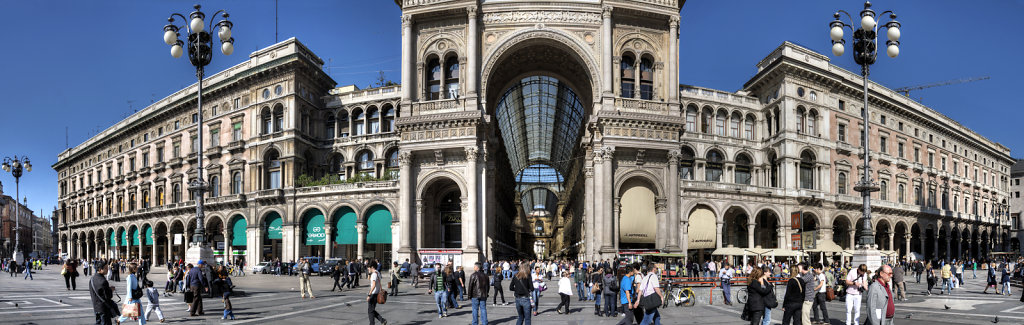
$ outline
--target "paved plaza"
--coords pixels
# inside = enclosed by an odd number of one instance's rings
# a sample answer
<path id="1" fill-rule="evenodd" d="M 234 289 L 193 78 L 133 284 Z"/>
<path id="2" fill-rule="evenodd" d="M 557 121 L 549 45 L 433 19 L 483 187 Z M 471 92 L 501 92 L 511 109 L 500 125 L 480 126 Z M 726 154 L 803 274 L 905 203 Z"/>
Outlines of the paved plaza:
<path id="1" fill-rule="evenodd" d="M 221 304 L 218 299 L 205 299 L 206 317 L 188 318 L 180 295 L 161 298 L 161 305 L 168 323 L 200 324 L 225 322 L 239 324 L 366 324 L 365 287 L 339 293 L 328 291 L 332 283 L 328 277 L 315 277 L 313 281 L 317 300 L 299 299 L 297 277 L 265 275 L 250 275 L 233 279 L 238 289 L 244 291 L 246 295 L 232 298 L 237 321 L 220 320 Z M 58 269 L 52 266 L 35 274 L 35 281 L 23 280 L 21 275 L 13 278 L 4 273 L 0 280 L 0 324 L 88 324 L 94 321 L 85 278 L 80 276 L 77 291 L 66 291 Z M 897 303 L 897 323 L 902 324 L 989 324 L 998 316 L 1001 324 L 1024 324 L 1024 305 L 1018 302 L 1021 289 L 1015 288 L 1011 297 L 980 293 L 984 286 L 980 279 L 968 280 L 968 285 L 949 296 L 940 295 L 924 296 L 924 283 L 909 283 L 910 301 Z M 411 289 L 408 283 L 402 283 L 397 296 L 377 308 L 391 324 L 469 324 L 471 311 L 468 306 L 449 312 L 450 317 L 438 320 L 432 299 L 423 288 Z M 740 305 L 723 306 L 717 293 L 714 306 L 702 301 L 693 307 L 672 307 L 662 310 L 662 324 L 739 324 Z M 533 318 L 534 324 L 615 324 L 619 319 L 593 317 L 593 303 L 571 300 L 573 315 L 559 315 L 554 310 L 559 298 L 552 289 L 541 298 L 541 314 Z M 515 324 L 515 311 L 512 305 L 504 306 L 488 306 L 489 324 Z M 833 324 L 843 324 L 845 317 L 844 302 L 834 301 L 828 305 Z M 150 277 L 162 287 L 165 277 L 164 269 L 156 267 Z M 124 298 L 125 282 L 110 282 Z M 773 324 L 781 323 L 782 311 L 773 312 Z M 549 282 L 549 288 L 557 288 L 556 282 Z"/>

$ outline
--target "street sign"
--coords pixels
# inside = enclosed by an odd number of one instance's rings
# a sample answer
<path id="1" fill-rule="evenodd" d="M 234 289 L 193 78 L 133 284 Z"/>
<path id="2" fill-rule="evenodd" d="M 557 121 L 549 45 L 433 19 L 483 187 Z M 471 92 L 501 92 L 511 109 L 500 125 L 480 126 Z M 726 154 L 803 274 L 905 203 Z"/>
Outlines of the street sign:
<path id="1" fill-rule="evenodd" d="M 800 250 L 802 245 L 801 234 L 797 233 L 798 234 L 791 234 L 791 238 L 792 248 L 794 250 Z"/>
<path id="2" fill-rule="evenodd" d="M 798 230 L 796 229 L 801 229 L 802 225 L 802 213 L 801 211 L 791 212 L 791 229 Z"/>

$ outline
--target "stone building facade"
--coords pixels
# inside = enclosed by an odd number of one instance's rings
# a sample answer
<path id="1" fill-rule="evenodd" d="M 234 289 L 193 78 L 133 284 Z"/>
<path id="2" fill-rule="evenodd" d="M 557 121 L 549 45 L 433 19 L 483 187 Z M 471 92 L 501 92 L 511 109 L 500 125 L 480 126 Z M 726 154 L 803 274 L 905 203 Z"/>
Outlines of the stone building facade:
<path id="1" fill-rule="evenodd" d="M 35 246 L 33 235 L 33 222 L 36 218 L 35 213 L 27 206 L 25 201 L 19 202 L 14 196 L 14 192 L 4 192 L 4 186 L 0 182 L 0 258 L 12 258 L 17 242 L 24 256 L 29 256 Z M 17 238 L 20 232 L 20 240 Z"/>
<path id="2" fill-rule="evenodd" d="M 720 247 L 786 248 L 793 233 L 792 212 L 804 215 L 799 229 L 851 249 L 854 225 L 861 221 L 860 202 L 851 185 L 861 176 L 858 135 L 862 78 L 829 63 L 829 58 L 786 41 L 756 65 L 756 73 L 735 93 L 679 84 L 679 52 L 700 44 L 678 44 L 681 0 L 551 1 L 542 6 L 522 1 L 398 0 L 402 10 L 402 84 L 369 89 L 338 86 L 320 71 L 321 61 L 294 39 L 251 54 L 250 60 L 210 78 L 212 102 L 232 108 L 210 116 L 211 129 L 220 126 L 221 145 L 209 144 L 210 171 L 231 194 L 213 193 L 206 223 L 216 242 L 229 242 L 222 256 L 237 254 L 251 261 L 308 256 L 433 260 L 454 259 L 465 266 L 481 259 L 538 255 L 596 259 L 653 251 L 685 254 L 701 260 Z M 884 189 L 874 195 L 872 225 L 881 249 L 930 257 L 979 256 L 1008 244 L 1009 149 L 987 139 L 939 113 L 879 85 L 870 84 L 873 159 L 869 173 Z M 59 156 L 62 249 L 75 255 L 134 254 L 162 259 L 184 254 L 176 235 L 191 232 L 193 204 L 175 188 L 195 173 L 188 156 L 111 175 L 110 167 L 190 138 L 195 88 L 185 88 Z M 241 123 L 241 136 L 228 142 L 227 129 Z M 178 120 L 184 128 L 169 129 Z"/>

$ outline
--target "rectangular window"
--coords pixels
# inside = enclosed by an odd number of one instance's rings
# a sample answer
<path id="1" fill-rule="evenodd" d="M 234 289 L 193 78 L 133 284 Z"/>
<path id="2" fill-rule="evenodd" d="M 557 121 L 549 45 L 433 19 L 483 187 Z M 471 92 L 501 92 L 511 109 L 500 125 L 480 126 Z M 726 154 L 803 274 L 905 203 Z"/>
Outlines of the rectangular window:
<path id="1" fill-rule="evenodd" d="M 277 189 L 281 188 L 281 172 L 282 171 L 278 170 L 276 171 L 272 171 L 268 174 L 270 174 L 270 185 L 270 189 Z"/>
<path id="2" fill-rule="evenodd" d="M 192 123 L 195 124 L 193 123 L 198 123 L 198 113 L 194 113 L 191 115 Z"/>
<path id="3" fill-rule="evenodd" d="M 897 155 L 898 153 L 899 158 L 905 158 L 904 151 L 905 144 L 903 142 L 899 142 L 898 145 L 898 150 Z"/>
<path id="4" fill-rule="evenodd" d="M 180 156 L 180 145 L 179 143 L 175 143 L 172 148 L 172 157 L 175 158 L 179 158 Z"/>
<path id="5" fill-rule="evenodd" d="M 946 171 L 947 164 L 946 163 L 946 157 L 942 157 L 941 159 L 941 163 L 940 167 L 942 171 Z"/>
<path id="6" fill-rule="evenodd" d="M 133 157 L 131 158 L 129 158 L 129 169 L 132 173 L 133 172 L 136 170 L 135 165 L 135 158 Z"/>
<path id="7" fill-rule="evenodd" d="M 839 100 L 838 103 L 838 109 L 844 111 L 845 111 L 845 101 L 841 100 Z"/>
<path id="8" fill-rule="evenodd" d="M 162 136 L 163 134 L 163 127 L 158 127 L 158 131 L 157 132 L 158 136 Z"/>
<path id="9" fill-rule="evenodd" d="M 149 154 L 147 153 L 143 153 L 142 156 L 142 167 L 145 168 L 149 166 Z"/>
<path id="10" fill-rule="evenodd" d="M 180 129 L 180 121 L 175 121 L 174 124 L 174 130 L 176 130 Z"/>
<path id="11" fill-rule="evenodd" d="M 914 148 L 914 161 L 919 163 L 920 161 L 920 149 L 918 148 Z"/>
<path id="12" fill-rule="evenodd" d="M 198 139 L 196 136 L 192 136 L 191 138 L 190 145 L 190 152 L 193 153 L 197 152 L 198 148 Z"/>
<path id="13" fill-rule="evenodd" d="M 955 174 L 953 175 L 957 175 L 958 171 L 958 161 L 953 161 L 952 170 L 952 172 Z"/>
<path id="14" fill-rule="evenodd" d="M 837 133 L 837 137 L 838 141 L 842 142 L 846 142 L 846 125 L 844 124 L 838 124 Z"/>
<path id="15" fill-rule="evenodd" d="M 880 152 L 885 153 L 887 153 L 887 137 L 880 137 Z"/>
<path id="16" fill-rule="evenodd" d="M 135 140 L 133 139 L 131 140 L 130 141 L 130 147 L 133 148 L 134 148 L 135 144 Z"/>
<path id="17" fill-rule="evenodd" d="M 234 109 L 238 109 L 240 106 L 240 98 L 235 98 L 233 102 L 233 107 Z"/>
<path id="18" fill-rule="evenodd" d="M 883 125 L 885 125 L 887 120 L 886 121 L 886 117 L 885 115 L 881 115 L 880 118 L 880 123 Z"/>
<path id="19" fill-rule="evenodd" d="M 929 152 L 928 155 L 928 162 L 927 162 L 929 167 L 934 167 L 934 153 Z"/>
<path id="20" fill-rule="evenodd" d="M 242 137 L 242 132 L 241 134 L 242 129 L 242 125 L 241 121 L 233 124 L 232 139 L 234 141 L 240 141 Z"/>
<path id="21" fill-rule="evenodd" d="M 218 111 L 218 106 L 216 105 L 212 107 L 211 112 L 211 116 L 213 116 L 217 115 Z"/>
<path id="22" fill-rule="evenodd" d="M 898 122 L 898 129 L 899 131 L 903 131 L 903 122 Z"/>
<path id="23" fill-rule="evenodd" d="M 143 140 L 144 142 L 148 142 L 149 140 L 149 133 L 145 133 L 144 135 L 143 133 Z"/>
<path id="24" fill-rule="evenodd" d="M 220 137 L 219 134 L 219 129 L 212 129 L 210 132 L 210 146 L 212 147 L 216 147 L 220 145 L 219 142 Z"/>

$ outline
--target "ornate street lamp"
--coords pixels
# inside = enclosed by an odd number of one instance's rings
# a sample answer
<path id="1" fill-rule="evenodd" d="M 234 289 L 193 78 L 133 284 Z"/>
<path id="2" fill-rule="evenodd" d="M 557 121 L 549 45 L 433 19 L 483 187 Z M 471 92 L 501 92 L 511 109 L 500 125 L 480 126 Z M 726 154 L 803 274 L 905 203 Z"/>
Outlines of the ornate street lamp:
<path id="1" fill-rule="evenodd" d="M 837 56 L 842 56 L 845 50 L 844 28 L 849 28 L 853 33 L 853 56 L 856 63 L 860 65 L 863 78 L 864 108 L 862 114 L 864 127 L 862 137 L 862 144 L 864 152 L 863 165 L 863 178 L 855 185 L 854 190 L 862 193 L 864 222 L 859 228 L 858 233 L 857 247 L 862 250 L 876 249 L 871 227 L 870 193 L 881 189 L 870 177 L 869 133 L 868 84 L 869 66 L 875 62 L 877 54 L 876 42 L 877 38 L 877 33 L 880 28 L 886 28 L 888 37 L 886 54 L 894 59 L 899 53 L 900 23 L 895 20 L 896 16 L 892 11 L 885 11 L 881 15 L 889 14 L 890 21 L 883 25 L 877 23 L 875 12 L 870 9 L 871 3 L 865 1 L 864 8 L 860 13 L 861 18 L 859 24 L 855 24 L 850 14 L 845 11 L 840 10 L 834 13 L 834 19 L 830 24 L 830 34 L 832 45 L 832 53 Z M 844 14 L 850 19 L 851 23 L 847 24 L 840 20 L 840 13 Z"/>
<path id="2" fill-rule="evenodd" d="M 193 12 L 186 18 L 183 14 L 175 13 L 168 18 L 169 24 L 163 27 L 164 33 L 163 38 L 165 43 L 171 46 L 171 57 L 178 58 L 182 56 L 184 42 L 179 39 L 181 30 L 184 29 L 187 35 L 187 46 L 190 63 L 195 67 L 198 84 L 197 104 L 198 108 L 197 139 L 197 178 L 189 184 L 189 189 L 195 192 L 197 223 L 193 237 L 192 247 L 186 251 L 186 260 L 190 263 L 194 263 L 200 260 L 211 261 L 214 253 L 206 241 L 204 222 L 205 217 L 203 212 L 204 196 L 207 185 L 204 179 L 203 166 L 203 123 L 202 100 L 204 67 L 210 63 L 212 58 L 212 37 L 210 33 L 215 30 L 221 44 L 220 49 L 225 56 L 233 53 L 232 23 L 226 19 L 230 16 L 226 11 L 220 10 L 214 13 L 213 19 L 220 15 L 223 19 L 215 23 L 212 18 L 207 29 L 206 15 L 200 11 L 200 4 L 195 4 Z M 181 26 L 174 25 L 176 15 L 188 24 Z"/>
<path id="3" fill-rule="evenodd" d="M 16 181 L 16 195 L 14 200 L 15 232 L 14 260 L 21 264 L 24 258 L 22 250 L 20 246 L 20 212 L 21 210 L 18 201 L 20 197 L 20 190 L 19 181 L 24 171 L 30 172 L 32 167 L 29 158 L 25 156 L 20 157 L 14 156 L 15 158 L 5 157 L 2 164 L 2 169 L 7 172 L 11 172 Z"/>

